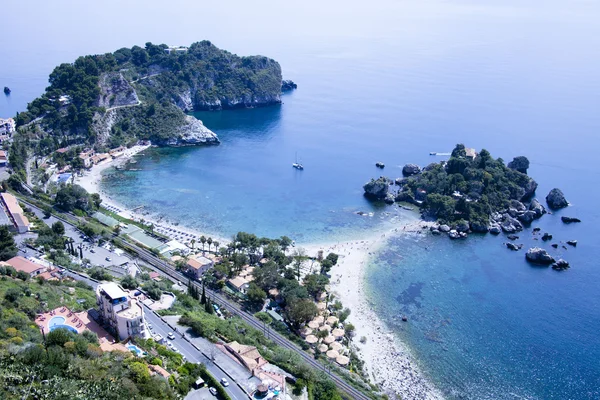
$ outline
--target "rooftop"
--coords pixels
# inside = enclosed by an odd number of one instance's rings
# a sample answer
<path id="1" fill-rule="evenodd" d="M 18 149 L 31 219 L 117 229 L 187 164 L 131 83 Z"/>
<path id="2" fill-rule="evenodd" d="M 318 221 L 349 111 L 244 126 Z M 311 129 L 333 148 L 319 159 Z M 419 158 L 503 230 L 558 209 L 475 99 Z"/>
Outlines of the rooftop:
<path id="1" fill-rule="evenodd" d="M 246 284 L 248 284 L 248 281 L 240 277 L 235 277 L 237 278 L 230 279 L 229 282 L 231 284 L 238 289 L 239 289 L 245 285 Z"/>
<path id="2" fill-rule="evenodd" d="M 116 299 L 124 297 L 127 297 L 127 293 L 119 286 L 116 283 L 112 282 L 111 283 L 101 284 L 98 288 L 99 290 L 104 291 L 105 294 L 112 299 Z"/>
<path id="3" fill-rule="evenodd" d="M 6 262 L 18 271 L 23 271 L 30 274 L 36 271 L 41 269 L 45 269 L 46 267 L 35 263 L 21 256 L 15 256 Z"/>

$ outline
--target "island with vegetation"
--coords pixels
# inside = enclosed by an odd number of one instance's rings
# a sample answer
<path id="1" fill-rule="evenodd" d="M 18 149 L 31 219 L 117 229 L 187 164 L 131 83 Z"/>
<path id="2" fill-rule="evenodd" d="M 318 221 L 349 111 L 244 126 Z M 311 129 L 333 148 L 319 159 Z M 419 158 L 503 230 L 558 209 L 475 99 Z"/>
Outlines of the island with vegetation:
<path id="1" fill-rule="evenodd" d="M 218 48 L 208 41 L 201 41 L 186 47 L 171 47 L 146 43 L 145 47 L 122 48 L 112 53 L 79 57 L 75 62 L 62 64 L 54 69 L 49 78 L 50 85 L 43 95 L 28 104 L 27 111 L 17 114 L 16 125 L 26 138 L 48 152 L 70 144 L 105 145 L 112 147 L 136 142 L 142 138 L 158 145 L 176 145 L 218 143 L 218 138 L 199 121 L 185 114 L 190 111 L 253 107 L 281 103 L 282 83 L 281 67 L 275 60 L 262 56 L 241 57 Z"/>
<path id="2" fill-rule="evenodd" d="M 494 159 L 485 148 L 478 153 L 458 143 L 447 161 L 432 163 L 422 169 L 414 164 L 406 164 L 402 171 L 404 177 L 393 180 L 385 177 L 374 179 L 364 185 L 365 196 L 372 199 L 384 201 L 389 204 L 398 203 L 408 203 L 418 206 L 424 219 L 437 221 L 438 225 L 432 227 L 433 234 L 448 233 L 451 238 L 466 237 L 468 232 L 490 233 L 497 234 L 503 232 L 510 234 L 520 231 L 547 212 L 545 207 L 537 200 L 533 198 L 538 185 L 527 173 L 529 162 L 525 156 L 516 157 L 506 165 L 501 158 Z M 554 189 L 546 199 L 551 209 L 565 207 L 568 203 L 559 189 Z"/>

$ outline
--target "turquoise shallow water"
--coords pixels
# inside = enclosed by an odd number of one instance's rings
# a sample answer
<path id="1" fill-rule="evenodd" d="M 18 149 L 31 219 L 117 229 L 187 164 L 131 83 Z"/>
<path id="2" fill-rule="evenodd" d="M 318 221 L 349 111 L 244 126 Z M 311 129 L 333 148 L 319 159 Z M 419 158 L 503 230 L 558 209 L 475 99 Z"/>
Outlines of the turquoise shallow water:
<path id="1" fill-rule="evenodd" d="M 301 8 L 281 1 L 260 7 L 246 2 L 199 4 L 173 2 L 170 9 L 150 0 L 141 5 L 111 1 L 94 10 L 96 18 L 90 20 L 87 5 L 68 2 L 40 3 L 35 8 L 10 0 L 4 6 L 7 35 L 0 36 L 0 47 L 11 56 L 0 64 L 0 84 L 12 87 L 13 95 L 0 99 L 0 117 L 12 115 L 43 90 L 52 67 L 82 54 L 107 51 L 148 41 L 184 44 L 207 38 L 222 47 L 240 54 L 265 54 L 281 62 L 285 76 L 298 82 L 299 90 L 285 97 L 282 107 L 197 114 L 223 140 L 219 147 L 151 150 L 130 171 L 108 177 L 103 187 L 129 206 L 143 205 L 173 220 L 226 236 L 242 229 L 270 236 L 288 234 L 300 242 L 363 236 L 397 216 L 364 201 L 360 185 L 381 172 L 373 166 L 376 161 L 386 162 L 385 175 L 396 177 L 405 162 L 430 163 L 429 151 L 448 151 L 459 141 L 507 159 L 524 154 L 531 160 L 530 174 L 537 179 L 541 198 L 555 185 L 563 189 L 573 206 L 561 213 L 582 218 L 581 225 L 563 226 L 557 215 L 546 216 L 538 223 L 560 241 L 579 239 L 579 246 L 559 251 L 574 267 L 563 273 L 527 266 L 523 253 L 505 250 L 502 237 L 471 237 L 468 241 L 451 242 L 443 238 L 397 239 L 371 261 L 367 281 L 375 309 L 411 347 L 424 370 L 450 398 L 483 399 L 599 399 L 600 291 L 597 197 L 600 178 L 595 155 L 599 154 L 600 42 L 597 19 L 600 9 L 597 2 L 569 1 L 384 1 L 356 4 L 308 1 Z M 69 15 L 69 25 L 78 35 L 48 35 L 50 16 Z M 307 169 L 301 173 L 290 168 L 297 151 Z M 520 240 L 526 247 L 537 243 L 528 231 Z M 409 324 L 397 323 L 399 313 L 409 314 Z M 358 217 L 356 210 L 374 212 L 374 217 Z"/>

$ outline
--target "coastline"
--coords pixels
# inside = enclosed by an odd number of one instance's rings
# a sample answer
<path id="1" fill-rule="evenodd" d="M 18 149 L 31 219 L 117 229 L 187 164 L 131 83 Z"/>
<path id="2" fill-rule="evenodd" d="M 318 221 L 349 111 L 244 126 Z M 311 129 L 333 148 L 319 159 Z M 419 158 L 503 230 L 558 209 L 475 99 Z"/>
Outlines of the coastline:
<path id="1" fill-rule="evenodd" d="M 156 232 L 158 232 L 174 240 L 177 240 L 187 245 L 192 237 L 196 238 L 195 247 L 202 245 L 198 240 L 201 236 L 210 237 L 221 244 L 227 243 L 230 239 L 198 231 L 162 218 L 158 218 L 152 214 L 131 210 L 107 194 L 100 186 L 103 171 L 109 168 L 126 164 L 131 158 L 147 149 L 151 147 L 150 145 L 137 145 L 128 149 L 120 156 L 114 159 L 105 161 L 95 165 L 81 176 L 76 177 L 74 183 L 80 185 L 90 193 L 98 193 L 102 201 L 102 206 L 120 215 L 125 218 L 140 222 L 152 223 Z"/>
<path id="2" fill-rule="evenodd" d="M 352 342 L 359 355 L 364 362 L 366 372 L 372 382 L 380 385 L 385 392 L 393 398 L 397 396 L 413 399 L 443 399 L 442 395 L 424 376 L 407 346 L 399 340 L 378 316 L 369 303 L 364 284 L 365 270 L 371 257 L 392 237 L 405 234 L 418 234 L 428 223 L 417 218 L 388 225 L 384 228 L 369 232 L 362 239 L 344 240 L 328 243 L 297 243 L 295 247 L 304 249 L 307 255 L 315 257 L 320 249 L 325 255 L 332 251 L 339 255 L 339 261 L 331 270 L 330 292 L 352 311 L 347 320 L 355 326 L 355 334 Z M 111 167 L 126 164 L 134 156 L 151 147 L 135 145 L 118 158 L 95 165 L 82 176 L 76 177 L 75 183 L 83 187 L 90 193 L 99 193 L 104 206 L 124 217 L 138 221 L 152 222 L 155 226 L 155 230 L 176 240 L 186 243 L 184 234 L 199 237 L 203 235 L 225 244 L 229 239 L 203 233 L 142 212 L 130 210 L 103 191 L 100 186 L 103 171 Z M 365 344 L 359 342 L 362 336 L 368 338 Z"/>
<path id="3" fill-rule="evenodd" d="M 372 233 L 365 239 L 326 244 L 310 244 L 302 247 L 306 249 L 309 256 L 316 255 L 319 250 L 323 250 L 324 256 L 333 251 L 339 255 L 338 263 L 331 270 L 330 292 L 352 311 L 347 320 L 355 326 L 355 333 L 352 342 L 359 355 L 364 362 L 365 370 L 372 382 L 381 385 L 384 392 L 394 398 L 398 397 L 411 399 L 436 400 L 444 398 L 438 389 L 426 378 L 415 361 L 411 351 L 386 325 L 379 317 L 370 304 L 364 281 L 366 269 L 371 257 L 393 237 L 405 234 L 419 234 L 428 223 L 418 219 L 399 224 L 393 229 Z M 361 343 L 359 339 L 363 336 L 367 338 L 366 344 Z"/>

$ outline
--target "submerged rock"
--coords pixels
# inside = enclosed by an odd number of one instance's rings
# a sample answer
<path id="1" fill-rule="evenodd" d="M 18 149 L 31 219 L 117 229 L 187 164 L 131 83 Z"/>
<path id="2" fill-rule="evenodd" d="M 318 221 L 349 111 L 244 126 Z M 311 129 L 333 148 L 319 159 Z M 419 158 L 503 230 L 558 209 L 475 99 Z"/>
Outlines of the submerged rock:
<path id="1" fill-rule="evenodd" d="M 552 235 L 548 233 L 544 233 L 542 237 L 542 240 L 545 241 L 551 240 L 553 237 Z"/>
<path id="2" fill-rule="evenodd" d="M 574 247 L 578 246 L 577 245 L 577 240 L 570 240 L 566 242 L 568 244 Z"/>
<path id="3" fill-rule="evenodd" d="M 554 210 L 563 208 L 568 206 L 569 204 L 561 190 L 557 188 L 553 188 L 546 197 L 546 201 L 549 207 Z"/>
<path id="4" fill-rule="evenodd" d="M 513 234 L 509 235 L 506 237 L 510 240 L 515 240 L 519 239 L 519 236 L 515 235 L 511 235 Z"/>
<path id="5" fill-rule="evenodd" d="M 552 247 L 556 249 L 557 247 L 558 249 L 558 244 L 556 243 L 551 244 Z"/>
<path id="6" fill-rule="evenodd" d="M 377 167 L 381 169 L 385 168 L 385 164 L 382 162 L 376 162 L 375 166 L 376 164 L 376 168 Z"/>
<path id="7" fill-rule="evenodd" d="M 581 222 L 581 220 L 577 218 L 572 217 L 562 216 L 561 218 L 562 222 L 567 224 L 572 223 L 577 223 Z"/>
<path id="8" fill-rule="evenodd" d="M 523 244 L 515 244 L 510 242 L 506 242 L 508 243 L 505 243 L 506 247 L 511 250 L 516 251 L 520 250 L 523 246 Z"/>
<path id="9" fill-rule="evenodd" d="M 500 234 L 502 230 L 501 229 L 499 225 L 495 224 L 491 226 L 489 230 L 490 233 L 496 235 Z"/>
<path id="10" fill-rule="evenodd" d="M 554 263 L 554 258 L 544 249 L 538 247 L 534 247 L 529 249 L 526 254 L 526 260 L 534 264 L 547 265 Z"/>
<path id="11" fill-rule="evenodd" d="M 570 268 L 570 266 L 568 262 L 562 259 L 557 260 L 552 266 L 553 269 L 558 270 L 565 270 Z"/>

